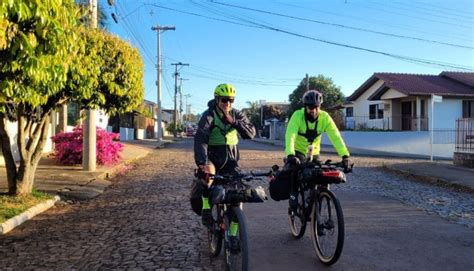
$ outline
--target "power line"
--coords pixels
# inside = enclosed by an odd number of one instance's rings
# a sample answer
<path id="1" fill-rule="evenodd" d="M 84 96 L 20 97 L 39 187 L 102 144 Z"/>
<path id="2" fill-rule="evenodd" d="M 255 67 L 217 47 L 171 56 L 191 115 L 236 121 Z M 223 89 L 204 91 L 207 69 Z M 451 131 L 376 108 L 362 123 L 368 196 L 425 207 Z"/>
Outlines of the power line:
<path id="1" fill-rule="evenodd" d="M 408 11 L 409 12 L 420 13 L 425 14 L 429 16 L 435 16 L 440 18 L 444 18 L 450 20 L 461 21 L 465 23 L 471 24 L 472 22 L 472 17 L 465 16 L 453 14 L 446 11 L 447 10 L 441 11 L 431 10 L 426 8 L 426 6 L 422 8 L 418 7 L 417 6 L 415 11 L 412 7 L 407 7 L 407 4 L 399 2 L 391 2 L 387 3 L 383 2 L 385 3 L 376 3 L 378 4 L 390 7 Z M 460 17 L 468 19 L 470 21 L 460 20 Z M 370 1 L 374 4 L 376 2 Z"/>
<path id="2" fill-rule="evenodd" d="M 437 8 L 442 10 L 436 12 L 445 13 L 448 11 L 452 11 L 451 12 L 464 14 L 471 15 L 469 16 L 464 16 L 462 17 L 469 18 L 473 19 L 473 13 L 451 8 L 445 7 L 441 7 L 434 4 L 427 2 L 423 3 L 419 2 L 411 1 L 407 3 L 404 3 L 406 4 L 410 4 L 418 7 L 421 5 L 423 9 L 430 9 L 426 6 L 430 6 L 432 7 L 431 10 L 436 11 Z M 404 4 L 400 2 L 393 2 L 396 3 Z M 463 16 L 461 15 L 460 15 L 458 16 Z"/>
<path id="3" fill-rule="evenodd" d="M 225 19 L 226 18 L 230 17 L 236 20 L 240 20 L 247 21 L 250 19 L 255 21 L 259 21 L 268 25 L 272 25 L 269 23 L 264 21 L 257 18 L 253 18 L 248 16 L 246 16 L 243 18 L 230 13 L 224 13 L 223 11 L 208 5 L 206 6 L 200 3 L 195 2 L 194 0 L 190 0 L 193 4 L 199 7 L 204 10 L 219 16 L 221 16 L 225 15 Z"/>
<path id="4" fill-rule="evenodd" d="M 263 82 L 261 81 L 266 82 L 270 81 L 276 83 L 285 83 L 289 81 L 298 81 L 301 79 L 295 78 L 285 78 L 277 79 L 279 78 L 271 79 L 259 77 L 254 77 L 246 75 L 241 75 L 233 73 L 227 73 L 210 69 L 208 68 L 193 64 L 194 65 L 187 67 L 190 69 L 210 75 L 228 78 L 232 78 L 236 80 L 242 80 L 253 81 L 258 83 Z M 162 57 L 173 61 L 177 61 L 179 60 L 169 57 L 163 55 Z M 237 78 L 240 77 L 242 78 Z"/>
<path id="5" fill-rule="evenodd" d="M 326 22 L 322 21 L 299 17 L 273 12 L 257 9 L 242 6 L 231 4 L 224 3 L 216 1 L 211 0 L 212 3 L 235 8 L 257 12 L 271 15 L 303 21 L 326 25 L 348 29 L 372 33 L 382 35 L 394 37 L 414 40 L 433 43 L 445 45 L 455 47 L 469 49 L 474 49 L 474 47 L 450 43 L 443 42 L 434 40 L 431 40 L 415 37 L 384 32 L 367 29 L 355 27 L 339 24 Z"/>
<path id="6" fill-rule="evenodd" d="M 417 19 L 436 23 L 450 25 L 468 29 L 472 30 L 472 27 L 470 27 L 463 25 L 435 20 L 427 18 L 405 14 L 404 13 L 396 12 L 382 8 L 372 7 L 365 5 L 357 3 L 354 3 L 348 2 L 348 4 L 361 7 L 363 8 L 376 10 L 385 12 L 390 14 L 394 14 L 398 15 Z"/>
<path id="7" fill-rule="evenodd" d="M 449 63 L 430 60 L 400 55 L 395 54 L 361 47 L 325 40 L 308 36 L 277 28 L 257 23 L 253 23 L 255 28 L 262 28 L 273 31 L 283 33 L 294 36 L 319 42 L 337 46 L 347 48 L 358 50 L 381 55 L 405 61 L 427 65 L 435 66 L 445 68 L 460 70 L 473 71 L 474 67 L 465 66 Z M 181 11 L 175 9 L 165 8 L 166 9 L 188 14 L 195 16 L 204 17 L 204 16 L 198 14 L 185 12 Z M 216 18 L 211 18 L 218 21 L 225 22 L 225 20 L 221 20 Z M 162 6 L 157 5 L 153 6 L 160 7 Z M 246 26 L 248 25 L 240 24 Z"/>
<path id="8" fill-rule="evenodd" d="M 336 13 L 331 11 L 315 9 L 315 8 L 293 4 L 277 2 L 281 5 L 293 7 L 307 11 L 309 10 L 321 13 L 325 15 L 331 15 L 344 18 L 343 19 L 351 18 L 349 19 L 365 22 L 374 23 L 380 26 L 385 26 L 397 29 L 407 30 L 415 32 L 427 34 L 445 38 L 448 37 L 459 40 L 465 41 L 472 42 L 472 39 L 467 39 L 462 36 L 456 35 L 451 34 L 453 33 L 443 33 L 442 35 L 438 32 L 432 32 L 420 29 L 415 27 L 403 25 L 397 25 L 391 24 L 381 20 L 371 19 L 345 14 Z"/>
<path id="9" fill-rule="evenodd" d="M 156 4 L 145 4 L 148 5 L 156 7 L 181 13 L 195 16 L 207 19 L 212 20 L 229 23 L 232 24 L 250 27 L 256 28 L 260 28 L 258 27 L 253 25 L 245 24 L 240 23 L 228 20 L 215 18 L 213 17 L 203 15 L 191 12 L 190 12 L 179 10 L 172 8 L 163 6 Z"/>
<path id="10" fill-rule="evenodd" d="M 248 85 L 252 85 L 269 86 L 284 86 L 293 87 L 296 85 L 294 84 L 285 84 L 271 83 L 259 82 L 240 80 L 239 79 L 225 78 L 219 77 L 219 78 L 206 75 L 199 74 L 191 72 L 189 72 L 186 74 L 200 78 L 210 79 L 216 81 L 222 82 L 223 81 L 227 81 L 231 83 L 236 83 Z"/>

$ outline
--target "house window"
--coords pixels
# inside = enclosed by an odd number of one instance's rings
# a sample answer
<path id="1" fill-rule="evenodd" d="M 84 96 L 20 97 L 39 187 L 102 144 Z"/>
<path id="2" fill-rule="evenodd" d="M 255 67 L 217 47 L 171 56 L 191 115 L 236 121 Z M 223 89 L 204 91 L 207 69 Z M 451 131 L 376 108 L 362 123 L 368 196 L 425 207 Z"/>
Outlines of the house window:
<path id="1" fill-rule="evenodd" d="M 377 105 L 377 117 L 378 119 L 382 119 L 384 118 L 383 114 L 384 115 L 383 107 L 382 110 L 380 107 L 382 106 Z"/>
<path id="2" fill-rule="evenodd" d="M 369 119 L 375 119 L 376 117 L 377 105 L 375 104 L 371 105 L 369 105 Z"/>
<path id="3" fill-rule="evenodd" d="M 463 101 L 463 118 L 474 118 L 474 100 L 469 100 L 471 101 Z"/>
<path id="4" fill-rule="evenodd" d="M 353 117 L 353 107 L 349 107 L 347 108 L 346 109 L 346 117 Z"/>
<path id="5" fill-rule="evenodd" d="M 75 126 L 78 124 L 79 124 L 80 113 L 80 109 L 77 103 L 69 103 L 67 106 L 67 125 L 70 126 Z"/>
<path id="6" fill-rule="evenodd" d="M 371 104 L 373 105 L 369 105 L 369 119 L 383 119 L 384 117 L 383 107 L 379 104 Z"/>

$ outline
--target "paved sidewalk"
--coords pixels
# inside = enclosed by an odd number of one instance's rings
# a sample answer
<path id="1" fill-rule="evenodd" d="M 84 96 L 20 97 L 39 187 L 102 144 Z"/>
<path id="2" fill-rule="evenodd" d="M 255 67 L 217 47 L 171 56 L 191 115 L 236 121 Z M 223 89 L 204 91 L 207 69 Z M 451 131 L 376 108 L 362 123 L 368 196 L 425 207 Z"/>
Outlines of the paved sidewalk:
<path id="1" fill-rule="evenodd" d="M 124 146 L 122 153 L 122 160 L 119 164 L 111 166 L 98 166 L 95 172 L 82 171 L 82 166 L 64 166 L 57 164 L 53 158 L 45 154 L 40 161 L 35 176 L 35 189 L 53 194 L 58 194 L 62 199 L 83 200 L 95 197 L 102 193 L 106 187 L 111 184 L 107 179 L 127 169 L 127 165 L 135 160 L 145 157 L 150 152 L 154 149 L 163 147 L 167 143 L 172 142 L 171 138 L 158 142 L 152 138 L 148 140 L 138 140 L 122 142 Z M 6 167 L 0 167 L 0 192 L 6 192 L 7 188 Z"/>
<path id="2" fill-rule="evenodd" d="M 410 176 L 420 181 L 426 182 L 438 185 L 447 186 L 469 192 L 474 192 L 474 169 L 456 166 L 452 164 L 452 161 L 445 161 L 447 160 L 431 162 L 426 159 L 411 159 L 405 163 L 391 163 L 388 161 L 382 166 L 386 170 Z M 398 155 L 390 155 L 390 153 L 380 153 L 350 148 L 352 156 L 378 156 L 401 157 Z M 280 140 L 254 139 L 254 141 L 265 144 L 284 147 L 284 141 Z M 336 153 L 333 147 L 329 145 L 321 145 L 321 153 Z"/>

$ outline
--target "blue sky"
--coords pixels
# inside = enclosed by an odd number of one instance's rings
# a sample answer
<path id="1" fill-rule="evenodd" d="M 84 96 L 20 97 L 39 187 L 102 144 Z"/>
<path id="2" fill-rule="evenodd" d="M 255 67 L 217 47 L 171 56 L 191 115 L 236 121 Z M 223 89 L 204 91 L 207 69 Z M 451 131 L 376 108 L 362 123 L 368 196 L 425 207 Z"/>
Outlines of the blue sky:
<path id="1" fill-rule="evenodd" d="M 182 62 L 190 65 L 181 68 L 180 75 L 183 80 L 183 93 L 191 95 L 188 101 L 194 113 L 200 113 L 206 109 L 207 101 L 212 98 L 214 87 L 223 82 L 230 82 L 237 88 L 236 108 L 245 107 L 247 101 L 265 100 L 270 102 L 285 101 L 307 73 L 311 76 L 321 74 L 331 78 L 347 97 L 375 72 L 385 72 L 437 74 L 444 70 L 474 71 L 474 0 L 391 0 L 319 0 L 307 1 L 283 0 L 271 1 L 257 0 L 253 1 L 219 0 L 212 1 L 194 0 L 181 1 L 117 0 L 112 8 L 104 0 L 99 1 L 109 16 L 108 30 L 129 41 L 140 50 L 145 64 L 144 78 L 146 99 L 156 102 L 156 68 L 157 34 L 150 28 L 157 25 L 177 27 L 175 31 L 167 31 L 161 34 L 161 54 L 163 58 L 162 104 L 164 108 L 173 108 L 172 95 L 174 91 L 173 63 Z M 110 16 L 113 11 L 119 20 L 117 25 Z M 236 5 L 247 9 L 232 7 L 228 5 Z M 399 56 L 411 58 L 402 61 Z M 284 16 L 270 15 L 266 11 Z M 453 66 L 444 68 L 438 64 Z M 247 8 L 261 11 L 252 11 Z"/>

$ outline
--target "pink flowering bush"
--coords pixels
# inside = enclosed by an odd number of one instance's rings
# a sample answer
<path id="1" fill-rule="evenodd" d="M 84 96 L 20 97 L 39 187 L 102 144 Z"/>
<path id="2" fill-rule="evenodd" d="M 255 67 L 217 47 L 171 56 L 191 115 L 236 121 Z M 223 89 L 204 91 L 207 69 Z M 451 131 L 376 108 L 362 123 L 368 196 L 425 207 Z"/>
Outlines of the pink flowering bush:
<path id="1" fill-rule="evenodd" d="M 54 136 L 52 139 L 55 144 L 54 151 L 54 157 L 60 164 L 67 165 L 82 164 L 83 130 L 82 126 L 76 126 L 72 132 L 60 133 Z M 97 127 L 96 138 L 96 145 L 97 165 L 110 165 L 118 163 L 121 159 L 120 154 L 124 146 L 119 141 L 119 134 L 107 132 L 107 131 L 101 128 Z"/>

